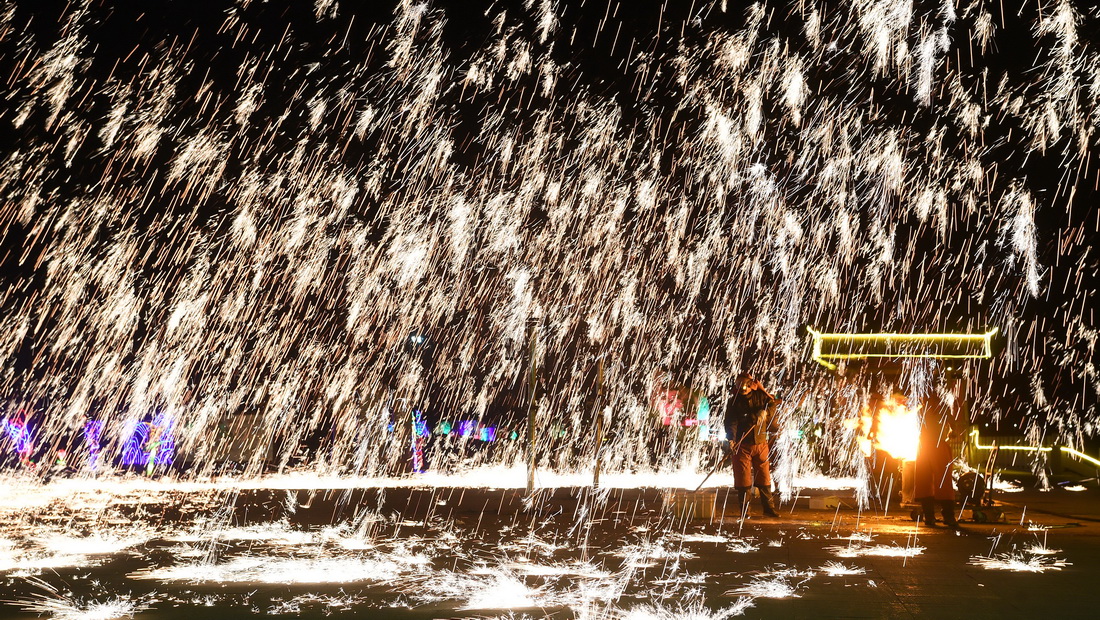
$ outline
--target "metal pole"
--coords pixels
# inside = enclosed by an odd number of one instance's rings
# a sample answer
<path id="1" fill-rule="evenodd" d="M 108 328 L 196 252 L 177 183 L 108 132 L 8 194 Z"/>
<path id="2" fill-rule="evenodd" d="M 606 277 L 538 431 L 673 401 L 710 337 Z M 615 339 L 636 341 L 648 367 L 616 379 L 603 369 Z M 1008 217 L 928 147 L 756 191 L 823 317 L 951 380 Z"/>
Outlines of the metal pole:
<path id="1" fill-rule="evenodd" d="M 604 413 L 601 408 L 603 403 L 603 379 L 604 363 L 603 354 L 598 358 L 597 367 L 596 401 L 595 405 L 596 415 L 595 455 L 593 487 L 598 489 L 601 464 L 601 452 L 603 437 L 604 417 Z"/>
<path id="2" fill-rule="evenodd" d="M 538 319 L 528 321 L 529 357 L 528 402 L 528 469 L 527 492 L 531 493 L 534 489 L 536 462 L 536 455 L 535 444 L 537 435 L 536 420 L 537 398 L 536 400 L 537 378 L 537 335 Z"/>

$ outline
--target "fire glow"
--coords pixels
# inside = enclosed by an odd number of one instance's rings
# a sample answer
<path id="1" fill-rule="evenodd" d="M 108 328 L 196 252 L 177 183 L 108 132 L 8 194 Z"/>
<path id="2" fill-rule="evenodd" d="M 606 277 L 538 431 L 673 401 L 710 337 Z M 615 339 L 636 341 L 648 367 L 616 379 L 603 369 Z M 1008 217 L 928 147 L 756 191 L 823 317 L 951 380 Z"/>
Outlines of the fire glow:
<path id="1" fill-rule="evenodd" d="M 881 450 L 900 460 L 915 460 L 917 453 L 920 430 L 919 410 L 908 406 L 905 398 L 899 394 L 895 394 L 874 406 L 865 406 L 858 420 L 849 421 L 849 427 L 858 427 L 860 448 L 865 456 L 871 456 L 874 451 Z"/>

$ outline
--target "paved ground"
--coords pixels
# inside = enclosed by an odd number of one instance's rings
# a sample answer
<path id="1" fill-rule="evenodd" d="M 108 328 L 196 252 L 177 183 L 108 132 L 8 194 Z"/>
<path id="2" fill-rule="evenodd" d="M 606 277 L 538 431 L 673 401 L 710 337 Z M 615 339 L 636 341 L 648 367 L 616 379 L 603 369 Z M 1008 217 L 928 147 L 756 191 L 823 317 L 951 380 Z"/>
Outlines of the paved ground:
<path id="1" fill-rule="evenodd" d="M 1028 617 L 1091 618 L 1100 616 L 1100 498 L 1094 482 L 1084 491 L 1025 491 L 1002 495 L 1005 523 L 966 523 L 962 532 L 917 526 L 904 511 L 883 515 L 849 509 L 811 510 L 808 501 L 830 492 L 811 492 L 783 508 L 781 519 L 739 518 L 725 490 L 717 490 L 715 512 L 693 520 L 676 513 L 661 490 L 544 489 L 531 499 L 519 490 L 454 489 L 365 489 L 349 491 L 253 491 L 234 497 L 165 497 L 99 507 L 93 519 L 70 507 L 19 518 L 9 517 L 0 533 L 8 542 L 9 566 L 0 543 L 0 617 L 34 618 L 29 600 L 62 618 L 95 617 L 96 605 L 115 600 L 134 602 L 118 608 L 139 618 L 326 617 L 432 618 L 439 617 L 683 617 L 692 611 L 700 618 L 1008 618 Z M 106 540 L 128 541 L 69 562 L 29 551 L 63 532 L 88 534 L 112 526 Z M 124 533 L 140 524 L 148 527 L 143 538 Z"/>

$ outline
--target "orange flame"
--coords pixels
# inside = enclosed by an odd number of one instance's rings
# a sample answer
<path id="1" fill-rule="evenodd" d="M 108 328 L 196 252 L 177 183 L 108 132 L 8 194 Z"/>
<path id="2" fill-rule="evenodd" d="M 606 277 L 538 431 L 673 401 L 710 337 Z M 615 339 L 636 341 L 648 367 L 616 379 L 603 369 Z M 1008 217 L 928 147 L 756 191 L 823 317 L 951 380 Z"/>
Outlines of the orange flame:
<path id="1" fill-rule="evenodd" d="M 875 410 L 866 406 L 861 413 L 858 423 L 860 432 L 859 445 L 864 454 L 868 456 L 875 450 L 883 450 L 895 458 L 905 460 L 912 460 L 916 458 L 920 431 L 919 408 L 909 408 L 903 396 L 896 394 L 880 402 Z"/>

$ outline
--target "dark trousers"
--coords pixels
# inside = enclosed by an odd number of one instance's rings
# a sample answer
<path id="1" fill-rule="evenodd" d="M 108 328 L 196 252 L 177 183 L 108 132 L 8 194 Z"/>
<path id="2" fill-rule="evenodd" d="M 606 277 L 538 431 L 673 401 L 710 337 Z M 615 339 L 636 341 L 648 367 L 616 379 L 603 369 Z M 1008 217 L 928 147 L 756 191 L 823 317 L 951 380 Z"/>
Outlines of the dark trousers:
<path id="1" fill-rule="evenodd" d="M 955 497 L 951 472 L 953 456 L 951 449 L 946 442 L 921 441 L 914 467 L 914 488 L 913 495 L 914 499 L 929 498 L 941 501 L 954 500 Z"/>

